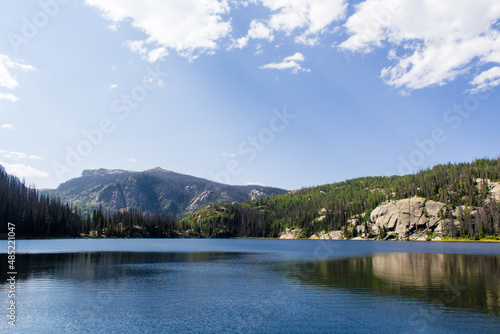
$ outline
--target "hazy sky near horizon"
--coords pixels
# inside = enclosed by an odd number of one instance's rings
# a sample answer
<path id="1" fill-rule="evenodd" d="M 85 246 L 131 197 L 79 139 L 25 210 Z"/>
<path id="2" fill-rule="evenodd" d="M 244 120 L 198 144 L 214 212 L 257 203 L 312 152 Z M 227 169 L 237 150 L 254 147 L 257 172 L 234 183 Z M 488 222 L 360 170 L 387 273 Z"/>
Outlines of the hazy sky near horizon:
<path id="1" fill-rule="evenodd" d="M 496 0 L 445 0 L 441 1 L 403 0 L 377 0 L 355 1 L 333 0 L 55 0 L 28 1 L 4 0 L 0 5 L 0 164 L 9 172 L 40 188 L 52 188 L 90 168 L 144 170 L 157 167 L 231 184 L 258 184 L 294 189 L 364 176 L 403 174 L 442 163 L 469 161 L 483 157 L 500 156 L 500 2 Z"/>

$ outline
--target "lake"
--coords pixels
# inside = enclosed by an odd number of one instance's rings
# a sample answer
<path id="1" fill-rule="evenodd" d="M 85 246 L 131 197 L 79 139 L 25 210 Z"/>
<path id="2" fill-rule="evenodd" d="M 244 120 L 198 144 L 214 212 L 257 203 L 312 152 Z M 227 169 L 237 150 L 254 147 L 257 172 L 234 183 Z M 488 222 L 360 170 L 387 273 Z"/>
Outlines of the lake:
<path id="1" fill-rule="evenodd" d="M 116 239 L 74 240 L 18 240 L 16 244 L 16 327 L 8 325 L 7 241 L 0 241 L 0 258 L 2 271 L 0 332 L 5 333 L 500 333 L 500 244 L 474 243 L 292 240 L 250 239 Z"/>

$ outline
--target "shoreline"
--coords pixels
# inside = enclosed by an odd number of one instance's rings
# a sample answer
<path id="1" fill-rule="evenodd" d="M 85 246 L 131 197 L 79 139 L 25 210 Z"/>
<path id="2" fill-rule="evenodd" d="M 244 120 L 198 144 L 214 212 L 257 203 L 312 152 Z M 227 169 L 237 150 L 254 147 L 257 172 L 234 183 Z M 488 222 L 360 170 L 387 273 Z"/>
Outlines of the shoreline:
<path id="1" fill-rule="evenodd" d="M 294 240 L 329 241 L 333 241 L 337 240 L 344 241 L 383 241 L 392 242 L 396 241 L 401 242 L 466 242 L 475 243 L 473 242 L 482 243 L 500 243 L 500 236 L 493 236 L 495 237 L 483 238 L 477 240 L 465 238 L 453 238 L 445 237 L 439 240 L 407 240 L 401 239 L 397 240 L 395 239 L 385 240 L 365 238 L 353 239 L 321 239 L 299 238 L 288 238 L 290 239 L 271 237 L 240 237 L 218 238 L 203 238 L 201 237 L 197 238 L 167 237 L 163 238 L 159 237 L 154 238 L 142 237 L 143 238 L 125 237 L 49 237 L 51 238 L 33 237 L 24 238 L 22 237 L 17 237 L 16 240 L 60 240 L 64 239 L 79 240 L 96 240 L 103 239 L 101 240 L 124 239 L 183 239 L 187 240 L 192 239 L 252 239 L 275 240 Z M 6 238 L 0 237 L 0 240 L 9 240 Z"/>

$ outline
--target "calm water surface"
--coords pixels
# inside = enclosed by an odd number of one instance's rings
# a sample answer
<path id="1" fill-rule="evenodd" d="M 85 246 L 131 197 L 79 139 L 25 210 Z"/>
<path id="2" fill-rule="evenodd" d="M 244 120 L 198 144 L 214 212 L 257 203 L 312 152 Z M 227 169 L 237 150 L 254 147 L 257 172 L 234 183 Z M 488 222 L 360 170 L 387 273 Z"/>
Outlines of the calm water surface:
<path id="1" fill-rule="evenodd" d="M 7 242 L 1 240 L 0 333 L 376 333 L 500 333 L 500 244 L 291 240 L 247 240 L 115 239 L 108 240 L 17 240 L 17 325 L 12 329 L 7 322 Z"/>

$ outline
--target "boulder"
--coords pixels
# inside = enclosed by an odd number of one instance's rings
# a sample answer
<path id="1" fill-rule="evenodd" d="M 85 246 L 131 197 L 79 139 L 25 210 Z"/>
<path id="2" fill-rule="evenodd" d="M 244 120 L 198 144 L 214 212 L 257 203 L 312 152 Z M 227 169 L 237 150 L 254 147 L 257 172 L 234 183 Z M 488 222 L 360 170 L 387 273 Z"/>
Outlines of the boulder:
<path id="1" fill-rule="evenodd" d="M 279 239 L 298 239 L 303 238 L 303 234 L 301 229 L 291 229 L 287 228 L 280 236 Z"/>
<path id="2" fill-rule="evenodd" d="M 443 227 L 441 213 L 446 204 L 419 197 L 411 198 L 387 202 L 383 203 L 372 211 L 370 218 L 379 231 L 383 226 L 388 233 L 392 232 L 397 234 L 401 238 L 418 235 L 427 229 L 440 233 Z"/>
<path id="3" fill-rule="evenodd" d="M 494 200 L 496 201 L 500 201 L 500 182 L 492 182 L 491 180 L 487 179 L 476 179 L 477 184 L 480 191 L 483 191 L 483 187 L 485 184 L 488 192 L 488 196 L 487 200 L 490 201 Z"/>
<path id="4" fill-rule="evenodd" d="M 431 216 L 428 221 L 427 223 L 427 227 L 430 229 L 434 230 L 437 226 L 442 220 L 438 218 L 435 216 Z"/>
<path id="5" fill-rule="evenodd" d="M 396 213 L 391 216 L 389 221 L 387 225 L 387 226 L 383 224 L 378 224 L 377 226 L 381 227 L 382 226 L 386 226 L 386 228 L 391 230 L 394 229 L 398 221 L 399 215 L 399 213 Z"/>
<path id="6" fill-rule="evenodd" d="M 383 204 L 373 210 L 370 216 L 371 221 L 374 222 L 380 217 L 387 216 L 388 213 L 390 212 L 394 212 L 397 208 L 390 202 L 385 205 Z"/>
<path id="7" fill-rule="evenodd" d="M 321 232 L 314 234 L 310 237 L 310 239 L 314 239 L 331 240 L 342 240 L 343 238 L 341 231 L 330 231 L 332 232 L 321 231 Z"/>
<path id="8" fill-rule="evenodd" d="M 441 211 L 445 206 L 445 204 L 440 202 L 436 202 L 432 200 L 428 200 L 425 204 L 425 208 L 427 216 L 433 216 L 437 217 Z"/>

